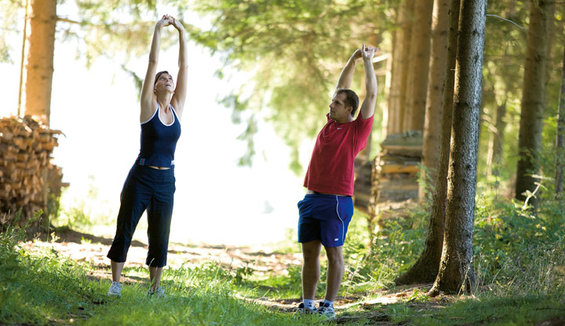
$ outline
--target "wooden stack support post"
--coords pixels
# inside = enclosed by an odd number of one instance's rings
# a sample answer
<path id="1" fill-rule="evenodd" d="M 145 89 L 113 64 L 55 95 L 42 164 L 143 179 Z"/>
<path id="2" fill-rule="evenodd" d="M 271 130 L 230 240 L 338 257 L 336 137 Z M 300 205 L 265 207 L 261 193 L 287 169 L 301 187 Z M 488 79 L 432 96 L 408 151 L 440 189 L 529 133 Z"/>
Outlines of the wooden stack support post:
<path id="1" fill-rule="evenodd" d="M 51 156 L 54 149 L 58 144 L 57 136 L 62 133 L 57 130 L 52 130 L 29 116 L 23 118 L 15 117 L 7 117 L 0 119 L 0 213 L 2 217 L 0 221 L 1 226 L 12 224 L 17 212 L 21 212 L 21 221 L 16 221 L 23 225 L 41 209 L 44 213 L 42 217 L 45 221 L 48 213 L 48 203 L 51 196 L 58 201 L 62 187 L 67 185 L 62 183 L 62 169 L 51 163 Z M 47 222 L 43 221 L 43 226 L 48 226 Z"/>

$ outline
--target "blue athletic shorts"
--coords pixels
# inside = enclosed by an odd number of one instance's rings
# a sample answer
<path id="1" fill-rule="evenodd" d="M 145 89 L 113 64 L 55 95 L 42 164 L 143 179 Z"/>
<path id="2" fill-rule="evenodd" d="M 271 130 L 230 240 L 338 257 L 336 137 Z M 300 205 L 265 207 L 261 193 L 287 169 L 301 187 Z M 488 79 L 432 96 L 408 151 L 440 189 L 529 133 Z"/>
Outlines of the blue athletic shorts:
<path id="1" fill-rule="evenodd" d="M 320 240 L 325 247 L 336 247 L 343 246 L 346 236 L 349 223 L 353 215 L 353 202 L 351 197 L 321 194 L 307 194 L 304 199 L 298 202 L 299 213 L 298 232 L 298 242 L 302 243 L 316 240 Z"/>

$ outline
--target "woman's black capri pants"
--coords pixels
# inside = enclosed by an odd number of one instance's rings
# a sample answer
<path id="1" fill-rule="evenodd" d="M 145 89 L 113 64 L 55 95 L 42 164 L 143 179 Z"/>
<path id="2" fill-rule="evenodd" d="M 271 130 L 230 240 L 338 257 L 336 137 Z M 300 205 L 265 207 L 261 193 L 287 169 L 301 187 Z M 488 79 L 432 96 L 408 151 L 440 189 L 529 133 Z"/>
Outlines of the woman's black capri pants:
<path id="1" fill-rule="evenodd" d="M 116 262 L 125 262 L 135 229 L 143 212 L 147 209 L 148 225 L 148 235 L 149 247 L 146 264 L 153 267 L 162 267 L 166 266 L 170 228 L 174 199 L 175 185 L 174 168 L 161 170 L 135 164 L 131 169 L 124 184 L 121 195 L 121 204 L 118 216 L 116 233 L 107 257 Z"/>

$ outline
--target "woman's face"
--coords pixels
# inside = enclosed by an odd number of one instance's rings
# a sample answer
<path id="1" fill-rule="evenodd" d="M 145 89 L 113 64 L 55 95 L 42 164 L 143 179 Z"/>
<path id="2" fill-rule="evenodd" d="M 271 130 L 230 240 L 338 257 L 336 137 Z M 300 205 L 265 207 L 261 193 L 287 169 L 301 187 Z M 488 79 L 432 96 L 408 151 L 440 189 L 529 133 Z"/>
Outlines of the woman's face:
<path id="1" fill-rule="evenodd" d="M 156 92 L 164 90 L 170 92 L 174 92 L 174 82 L 172 76 L 167 73 L 162 73 L 158 78 L 156 82 L 155 81 L 155 86 L 154 88 Z"/>

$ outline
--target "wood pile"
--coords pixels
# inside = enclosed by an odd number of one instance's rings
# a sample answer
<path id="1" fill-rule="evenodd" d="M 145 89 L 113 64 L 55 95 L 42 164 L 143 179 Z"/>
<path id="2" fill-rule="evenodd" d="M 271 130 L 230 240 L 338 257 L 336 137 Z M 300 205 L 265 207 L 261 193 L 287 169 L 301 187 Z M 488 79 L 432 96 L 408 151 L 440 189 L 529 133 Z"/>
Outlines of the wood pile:
<path id="1" fill-rule="evenodd" d="M 354 162 L 355 164 L 355 172 L 354 195 L 354 202 L 355 208 L 363 212 L 368 213 L 368 208 L 370 204 L 371 199 L 372 179 L 373 181 L 372 175 L 374 160 L 367 160 L 356 158 Z"/>
<path id="2" fill-rule="evenodd" d="M 400 202 L 412 199 L 417 200 L 418 196 L 418 176 L 422 153 L 422 132 L 409 132 L 407 133 L 387 136 L 381 145 L 382 151 L 375 159 L 373 175 L 373 192 L 376 199 L 376 203 L 395 202 Z"/>
<path id="3" fill-rule="evenodd" d="M 412 199 L 417 201 L 418 195 L 418 176 L 422 150 L 422 135 L 420 131 L 394 135 L 389 135 L 381 144 L 381 153 L 373 160 L 366 162 L 356 161 L 355 197 L 355 208 L 369 214 L 373 214 L 376 206 L 391 203 L 397 203 Z"/>
<path id="4" fill-rule="evenodd" d="M 57 130 L 52 130 L 29 116 L 22 117 L 7 117 L 0 119 L 0 212 L 4 216 L 0 222 L 0 224 L 11 224 L 13 219 L 17 214 L 21 217 L 17 222 L 23 224 L 40 210 L 47 213 L 50 197 L 59 197 L 62 185 L 62 173 L 61 168 L 51 164 L 51 156 L 58 143 L 57 137 L 62 133 Z"/>

